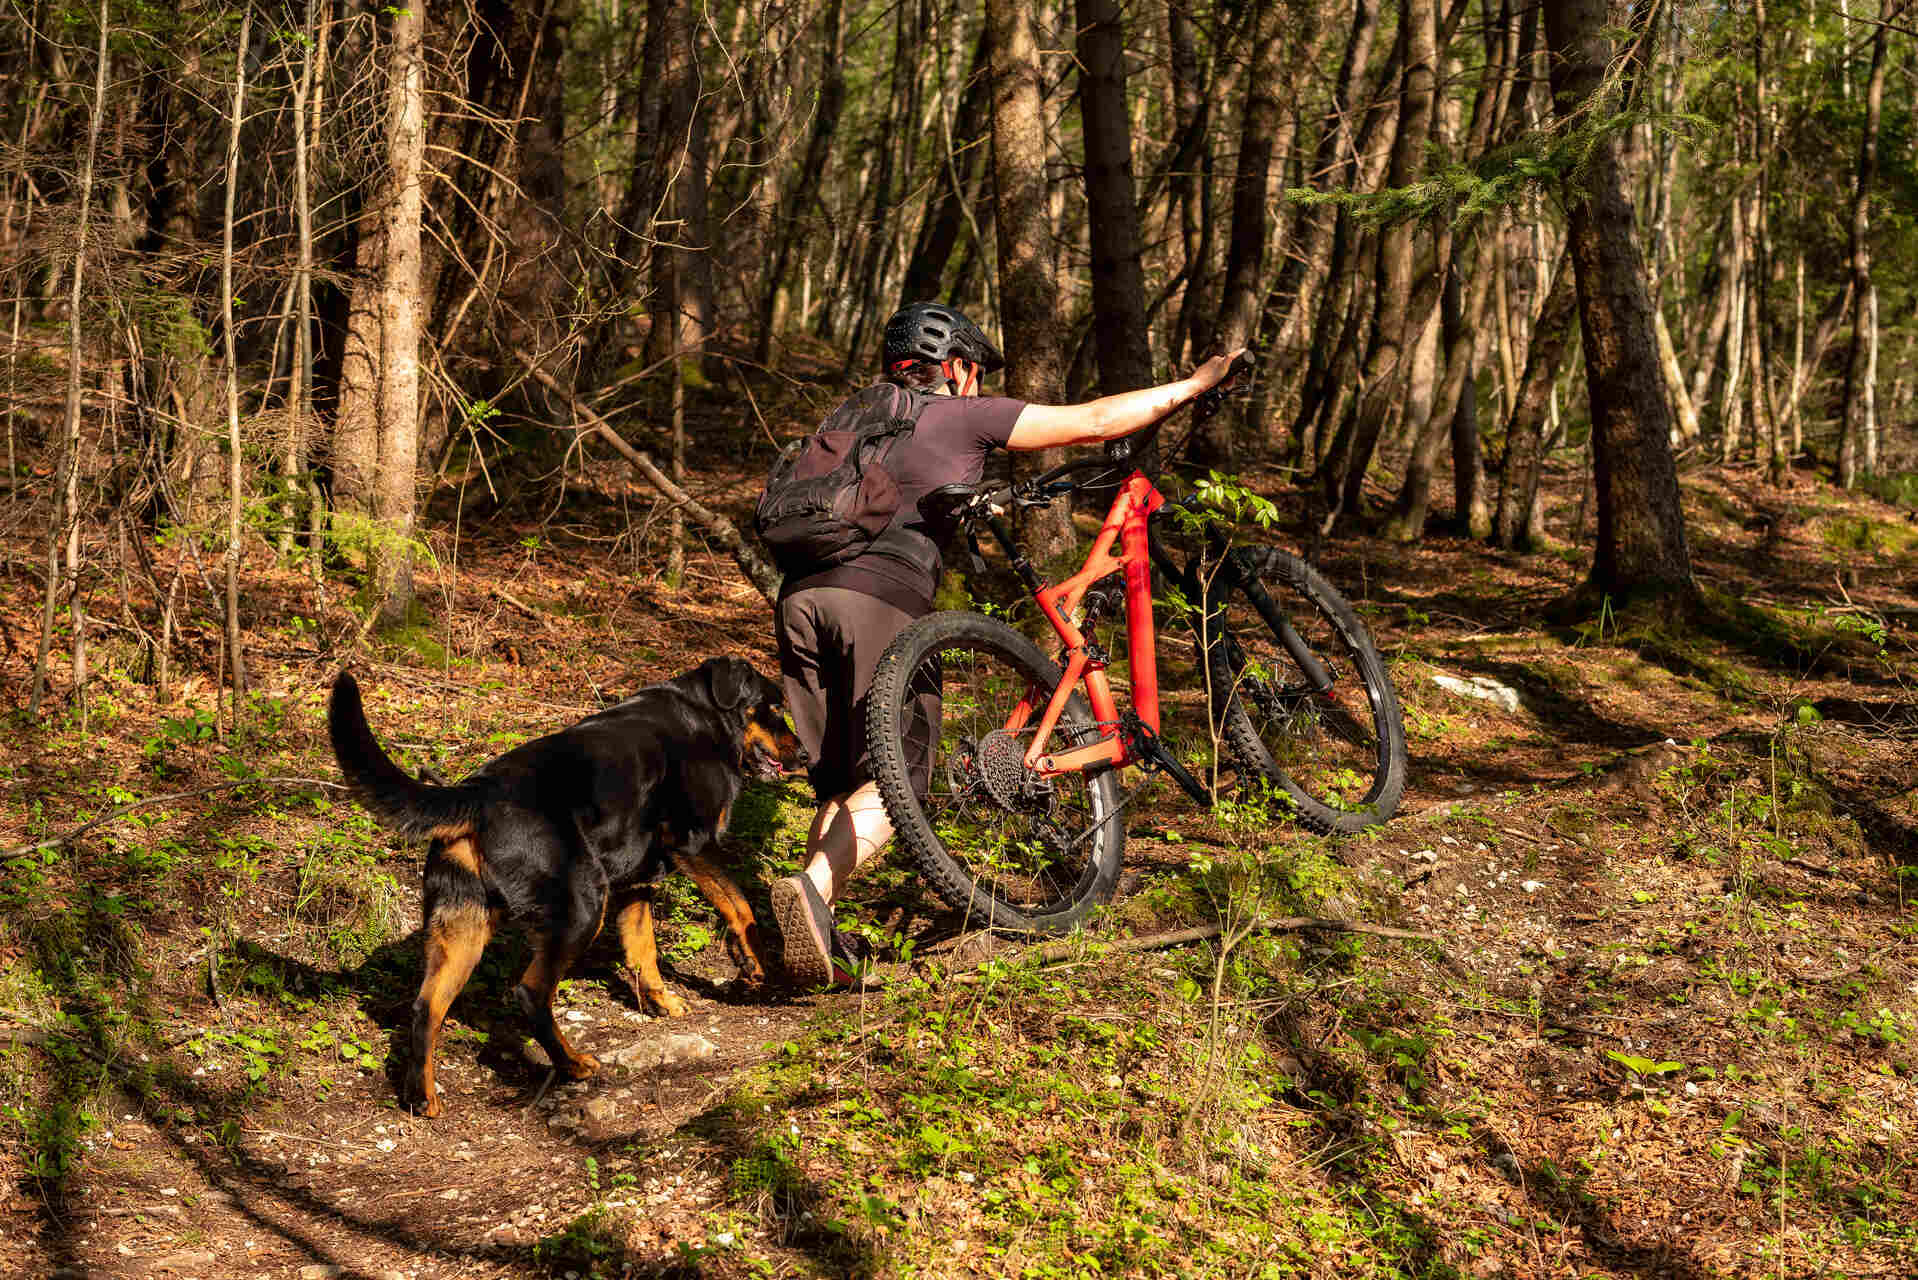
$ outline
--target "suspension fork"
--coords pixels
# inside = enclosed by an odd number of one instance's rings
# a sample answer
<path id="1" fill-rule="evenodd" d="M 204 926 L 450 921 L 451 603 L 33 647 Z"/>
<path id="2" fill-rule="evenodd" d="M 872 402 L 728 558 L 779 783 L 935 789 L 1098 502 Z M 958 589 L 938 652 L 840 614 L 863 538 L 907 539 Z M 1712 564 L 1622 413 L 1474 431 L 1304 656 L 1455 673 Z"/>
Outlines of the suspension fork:
<path id="1" fill-rule="evenodd" d="M 1245 571 L 1243 556 L 1229 548 L 1216 530 L 1207 529 L 1207 552 L 1221 566 L 1210 581 L 1203 580 L 1198 570 L 1204 559 L 1196 555 L 1188 565 L 1178 566 L 1153 526 L 1149 526 L 1151 556 L 1156 566 L 1178 582 L 1183 592 L 1204 611 L 1201 632 L 1208 652 L 1219 645 L 1232 645 L 1225 652 L 1232 658 L 1237 647 L 1222 625 L 1226 596 L 1232 589 L 1241 589 L 1298 668 L 1313 693 L 1324 693 L 1335 684 L 1333 677 L 1294 628 L 1287 615 L 1256 576 Z"/>

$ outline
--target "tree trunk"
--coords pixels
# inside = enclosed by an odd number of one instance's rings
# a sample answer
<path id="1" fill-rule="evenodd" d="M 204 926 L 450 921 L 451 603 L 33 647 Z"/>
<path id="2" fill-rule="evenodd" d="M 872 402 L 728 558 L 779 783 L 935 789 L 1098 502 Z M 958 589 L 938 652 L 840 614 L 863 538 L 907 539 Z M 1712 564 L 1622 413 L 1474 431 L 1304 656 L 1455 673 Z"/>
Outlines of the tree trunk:
<path id="1" fill-rule="evenodd" d="M 1533 510 L 1542 456 L 1543 429 L 1556 382 L 1569 344 L 1577 300 L 1568 252 L 1560 256 L 1528 349 L 1526 366 L 1506 423 L 1504 454 L 1492 534 L 1493 544 L 1506 549 L 1530 549 L 1537 533 L 1533 523 Z"/>
<path id="2" fill-rule="evenodd" d="M 347 300 L 348 313 L 338 373 L 331 462 L 334 506 L 353 517 L 370 517 L 375 509 L 374 486 L 379 467 L 379 404 L 381 336 L 380 285 L 385 255 L 386 231 L 376 204 L 365 208 L 358 219 L 353 283 Z M 341 549 L 356 558 L 365 556 L 364 538 L 355 535 Z"/>
<path id="3" fill-rule="evenodd" d="M 232 683 L 231 724 L 238 729 L 247 695 L 247 680 L 239 613 L 239 573 L 244 495 L 242 471 L 243 455 L 240 421 L 233 282 L 235 197 L 239 178 L 239 158 L 253 7 L 245 6 L 239 33 L 227 153 L 221 282 L 222 324 L 227 377 L 228 504 L 227 541 L 224 557 L 226 601 L 226 644 Z"/>
<path id="4" fill-rule="evenodd" d="M 1003 347 L 1009 354 L 1005 393 L 1028 402 L 1055 403 L 1062 397 L 1063 355 L 1059 308 L 1059 288 L 1051 234 L 1038 51 L 1034 35 L 1032 0 L 987 0 L 986 12 L 993 66 L 992 122 L 999 293 L 1003 317 Z M 1042 562 L 1070 546 L 1069 512 L 1058 507 L 1043 509 L 1027 526 L 1035 560 Z M 1036 460 L 1040 468 L 1052 465 L 1054 451 L 1045 451 Z"/>
<path id="5" fill-rule="evenodd" d="M 951 133 L 942 97 L 940 111 L 942 138 L 939 182 L 940 194 L 925 219 L 906 270 L 899 297 L 900 304 L 940 299 L 946 267 L 971 214 L 967 191 L 974 181 L 978 141 L 985 136 L 988 112 L 989 52 L 982 32 L 976 44 L 971 67 L 957 110 L 958 134 Z"/>
<path id="6" fill-rule="evenodd" d="M 1750 263 L 1745 248 L 1747 239 L 1743 197 L 1733 198 L 1732 221 L 1734 257 L 1739 269 L 1731 284 L 1731 312 L 1726 334 L 1724 379 L 1720 397 L 1721 458 L 1726 461 L 1734 459 L 1742 447 L 1744 430 L 1744 401 L 1740 393 L 1746 369 L 1745 345 L 1748 334 L 1747 322 Z"/>
<path id="7" fill-rule="evenodd" d="M 1872 340 L 1873 283 L 1870 250 L 1870 199 L 1878 168 L 1878 139 L 1884 89 L 1889 26 L 1898 0 L 1881 0 L 1880 19 L 1872 39 L 1872 57 L 1865 92 L 1865 111 L 1851 205 L 1849 257 L 1853 326 L 1845 377 L 1843 419 L 1838 460 L 1838 481 L 1845 489 L 1853 488 L 1870 471 L 1867 447 L 1873 417 Z"/>
<path id="8" fill-rule="evenodd" d="M 665 60 L 662 85 L 663 104 L 655 163 L 671 185 L 665 198 L 671 214 L 657 227 L 652 259 L 653 297 L 648 359 L 657 361 L 677 352 L 686 359 L 703 352 L 714 322 L 707 197 L 708 183 L 707 113 L 699 110 L 698 30 L 689 0 L 669 0 L 665 7 Z"/>
<path id="9" fill-rule="evenodd" d="M 1154 382 L 1145 311 L 1144 285 L 1126 89 L 1124 34 L 1117 0 L 1077 0 L 1081 109 L 1085 138 L 1085 184 L 1091 252 L 1093 331 L 1098 357 L 1100 392 L 1106 395 L 1149 386 Z"/>
<path id="10" fill-rule="evenodd" d="M 1591 587 L 1609 596 L 1665 595 L 1689 598 L 1695 594 L 1675 467 L 1669 443 L 1670 420 L 1661 383 L 1644 271 L 1616 141 L 1608 137 L 1594 143 L 1583 172 L 1568 192 L 1568 242 L 1576 280 L 1591 414 L 1598 529 Z M 1563 120 L 1586 107 L 1601 90 L 1611 56 L 1605 0 L 1546 0 L 1544 16 L 1553 59 L 1551 80 L 1556 110 Z"/>
<path id="11" fill-rule="evenodd" d="M 1252 50 L 1232 200 L 1232 218 L 1216 339 L 1224 350 L 1233 350 L 1250 342 L 1258 316 L 1272 214 L 1267 197 L 1267 186 L 1281 119 L 1282 52 L 1287 44 L 1283 34 L 1287 12 L 1278 0 L 1257 0 L 1258 10 L 1253 22 Z"/>
<path id="12" fill-rule="evenodd" d="M 1773 390 L 1769 296 L 1771 273 L 1770 216 L 1772 146 L 1766 58 L 1767 16 L 1765 0 L 1754 0 L 1754 32 L 1753 41 L 1755 157 L 1757 161 L 1757 191 L 1753 226 L 1754 270 L 1751 300 L 1753 364 L 1752 385 L 1755 427 L 1762 417 L 1767 460 L 1766 473 L 1770 485 L 1782 484 L 1789 463 Z"/>
<path id="13" fill-rule="evenodd" d="M 1327 459 L 1321 475 L 1329 525 L 1344 511 L 1358 512 L 1365 475 L 1403 374 L 1411 318 L 1416 224 L 1405 221 L 1385 228 L 1380 235 L 1377 274 L 1377 313 L 1360 383 L 1363 388 L 1349 432 L 1341 428 L 1341 439 Z M 1437 30 L 1435 0 L 1407 0 L 1398 37 L 1401 72 L 1398 120 L 1387 181 L 1394 188 L 1408 187 L 1422 177 L 1429 145 L 1436 86 Z"/>
<path id="14" fill-rule="evenodd" d="M 323 52 L 324 31 L 327 20 L 321 4 L 311 2 L 302 47 L 302 64 L 294 89 L 293 127 L 295 150 L 294 205 L 298 256 L 293 284 L 295 321 L 288 406 L 290 422 L 285 444 L 282 466 L 289 493 L 285 508 L 286 522 L 279 535 L 279 550 L 289 552 L 310 500 L 307 490 L 306 453 L 312 415 L 312 304 L 313 238 L 310 213 L 310 141 L 308 113 Z M 317 568 L 319 547 L 312 548 Z"/>
<path id="15" fill-rule="evenodd" d="M 911 21 L 916 6 L 901 0 L 894 7 L 895 26 L 886 110 L 880 117 L 872 149 L 877 153 L 871 212 L 865 221 L 867 236 L 861 263 L 853 277 L 850 294 L 855 309 L 846 347 L 846 375 L 859 361 L 875 311 L 882 301 L 880 283 L 893 240 L 899 215 L 895 208 L 894 184 L 896 151 L 894 136 L 896 123 L 910 116 L 907 107 L 908 70 L 917 64 L 917 34 Z"/>
<path id="16" fill-rule="evenodd" d="M 76 644 L 83 643 L 84 621 L 77 584 L 79 537 L 78 485 L 83 377 L 82 324 L 83 281 L 96 162 L 108 79 L 108 0 L 101 0 L 97 16 L 99 28 L 94 93 L 78 184 L 79 198 L 77 229 L 70 271 L 68 331 L 69 343 L 64 427 L 49 524 L 45 590 L 40 633 L 27 718 L 37 720 L 48 682 L 48 669 L 58 597 L 64 576 L 74 614 Z M 77 686 L 84 678 L 83 670 L 75 669 L 76 699 L 85 695 Z"/>
<path id="17" fill-rule="evenodd" d="M 1310 205 L 1301 212 L 1295 234 L 1296 250 L 1287 256 L 1274 289 L 1273 305 L 1280 314 L 1275 349 L 1281 360 L 1292 361 L 1301 344 L 1300 336 L 1313 296 L 1330 280 L 1322 266 L 1337 221 L 1335 212 L 1326 205 Z M 1357 163 L 1350 153 L 1352 132 L 1348 122 L 1357 81 L 1364 75 L 1377 25 L 1377 6 L 1370 0 L 1355 0 L 1352 22 L 1331 106 L 1322 123 L 1307 182 L 1324 191 L 1342 186 L 1337 175 L 1350 175 Z"/>
<path id="18" fill-rule="evenodd" d="M 1652 312 L 1661 371 L 1675 414 L 1674 444 L 1695 441 L 1700 435 L 1700 424 L 1686 387 L 1676 351 L 1661 308 L 1654 303 Z"/>
<path id="19" fill-rule="evenodd" d="M 775 235 L 770 267 L 760 297 L 759 330 L 755 359 L 764 365 L 770 359 L 778 325 L 778 302 L 803 226 L 821 200 L 821 188 L 827 160 L 847 94 L 843 54 L 843 0 L 829 0 L 822 20 L 822 76 L 818 87 L 812 124 L 800 169 L 795 173 Z"/>
<path id="20" fill-rule="evenodd" d="M 422 182 L 425 137 L 422 33 L 425 22 L 423 0 L 414 0 L 406 7 L 393 10 L 387 121 L 388 194 L 383 210 L 384 249 L 381 280 L 378 473 L 374 485 L 373 596 L 380 613 L 390 623 L 403 619 L 411 607 L 418 433 L 422 202 Z"/>
<path id="21" fill-rule="evenodd" d="M 1196 30 L 1189 8 L 1192 0 L 1167 0 L 1168 57 L 1174 130 L 1179 149 L 1169 158 L 1168 189 L 1179 213 L 1181 301 L 1165 347 L 1169 362 L 1180 363 L 1183 353 L 1181 344 L 1194 291 L 1199 288 L 1207 249 L 1204 232 L 1204 180 L 1210 173 L 1201 175 L 1201 155 L 1209 152 L 1206 139 L 1211 107 L 1202 85 Z"/>
<path id="22" fill-rule="evenodd" d="M 1473 351 L 1489 297 L 1492 273 L 1482 261 L 1491 256 L 1489 238 L 1480 250 L 1481 267 L 1474 272 L 1469 300 L 1462 299 L 1456 266 L 1449 272 L 1442 299 L 1442 337 L 1445 353 L 1445 372 L 1415 444 L 1387 535 L 1409 543 L 1422 537 L 1427 523 L 1431 485 L 1440 449 L 1450 435 L 1454 444 L 1456 519 L 1463 531 L 1470 532 L 1473 510 L 1478 504 L 1478 453 Z M 1469 430 L 1470 440 L 1459 439 L 1459 433 Z"/>

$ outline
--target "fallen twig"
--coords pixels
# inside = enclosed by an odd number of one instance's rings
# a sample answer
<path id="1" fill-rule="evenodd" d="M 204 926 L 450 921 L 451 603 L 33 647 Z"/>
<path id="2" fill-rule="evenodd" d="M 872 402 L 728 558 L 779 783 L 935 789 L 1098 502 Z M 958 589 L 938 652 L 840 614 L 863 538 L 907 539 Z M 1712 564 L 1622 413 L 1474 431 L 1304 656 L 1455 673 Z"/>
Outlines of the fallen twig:
<path id="1" fill-rule="evenodd" d="M 1134 953 L 1169 949 L 1217 937 L 1223 930 L 1217 923 L 1158 934 L 1125 938 L 1101 944 L 1072 941 L 1048 943 L 1020 953 L 1020 958 L 1042 965 L 1075 958 L 1093 944 L 1107 953 Z M 1319 931 L 1357 934 L 1402 940 L 1440 943 L 1444 940 L 1435 934 L 1367 923 L 1319 917 L 1294 916 L 1261 920 L 1249 932 L 1298 932 Z M 979 981 L 980 974 L 958 976 L 954 981 Z"/>
<path id="2" fill-rule="evenodd" d="M 16 860 L 48 849 L 63 847 L 90 831 L 134 811 L 155 805 L 190 799 L 251 786 L 288 785 L 314 786 L 343 791 L 348 789 L 343 784 L 326 780 L 296 777 L 265 777 L 225 783 L 185 792 L 156 796 L 126 804 L 63 834 L 37 843 L 16 847 L 0 853 L 0 862 Z"/>
<path id="3" fill-rule="evenodd" d="M 503 589 L 497 587 L 492 590 L 496 596 L 506 603 L 511 605 L 550 630 L 556 629 L 551 620 L 538 610 L 522 601 Z"/>

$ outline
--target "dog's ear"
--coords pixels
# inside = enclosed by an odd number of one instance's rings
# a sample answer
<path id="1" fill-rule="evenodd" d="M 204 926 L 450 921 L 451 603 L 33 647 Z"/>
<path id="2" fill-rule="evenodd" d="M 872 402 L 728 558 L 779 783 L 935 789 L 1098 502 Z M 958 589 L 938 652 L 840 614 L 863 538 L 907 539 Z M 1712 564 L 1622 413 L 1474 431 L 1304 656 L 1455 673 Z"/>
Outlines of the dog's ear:
<path id="1" fill-rule="evenodd" d="M 755 697 L 764 678 L 748 663 L 738 658 L 722 657 L 707 660 L 704 667 L 709 689 L 716 706 L 726 710 L 736 709 Z"/>

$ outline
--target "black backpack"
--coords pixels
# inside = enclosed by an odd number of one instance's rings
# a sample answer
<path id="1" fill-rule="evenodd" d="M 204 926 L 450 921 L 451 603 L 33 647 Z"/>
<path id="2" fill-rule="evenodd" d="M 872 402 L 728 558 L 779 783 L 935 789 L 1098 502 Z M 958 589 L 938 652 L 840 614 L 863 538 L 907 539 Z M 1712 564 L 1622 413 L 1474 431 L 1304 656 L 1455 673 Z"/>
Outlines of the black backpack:
<path id="1" fill-rule="evenodd" d="M 922 397 L 892 383 L 878 383 L 855 394 L 835 410 L 813 434 L 788 445 L 774 462 L 756 510 L 755 527 L 783 574 L 801 577 L 851 560 L 869 550 L 902 514 L 899 482 L 886 467 L 886 458 L 898 442 L 912 433 L 925 402 Z"/>

